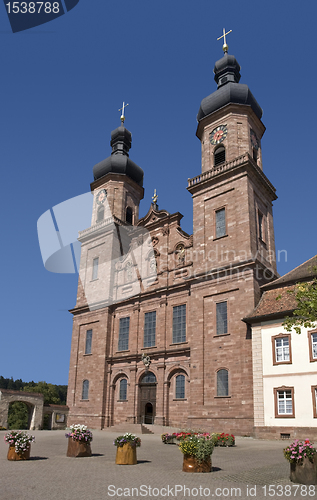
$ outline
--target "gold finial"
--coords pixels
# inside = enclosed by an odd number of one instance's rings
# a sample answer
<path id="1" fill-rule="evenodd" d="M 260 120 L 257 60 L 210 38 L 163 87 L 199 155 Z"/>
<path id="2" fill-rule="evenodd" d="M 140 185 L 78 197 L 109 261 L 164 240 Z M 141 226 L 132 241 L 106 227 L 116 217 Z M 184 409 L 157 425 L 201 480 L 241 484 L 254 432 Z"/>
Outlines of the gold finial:
<path id="1" fill-rule="evenodd" d="M 216 39 L 219 40 L 222 38 L 224 38 L 223 50 L 225 54 L 226 53 L 228 52 L 228 46 L 226 42 L 226 35 L 227 35 L 233 31 L 231 30 L 226 33 L 225 30 L 225 28 L 223 28 L 223 35 L 220 37 Z"/>
<path id="2" fill-rule="evenodd" d="M 157 192 L 156 194 L 156 189 L 154 189 L 154 194 L 152 198 L 153 204 L 156 205 L 158 197 Z"/>
<path id="3" fill-rule="evenodd" d="M 124 114 L 125 108 L 130 104 L 125 104 L 125 102 L 123 102 L 123 104 L 122 108 L 121 108 L 117 111 L 122 111 L 122 114 L 120 118 L 121 120 L 122 125 L 123 125 L 125 120 L 125 116 Z"/>

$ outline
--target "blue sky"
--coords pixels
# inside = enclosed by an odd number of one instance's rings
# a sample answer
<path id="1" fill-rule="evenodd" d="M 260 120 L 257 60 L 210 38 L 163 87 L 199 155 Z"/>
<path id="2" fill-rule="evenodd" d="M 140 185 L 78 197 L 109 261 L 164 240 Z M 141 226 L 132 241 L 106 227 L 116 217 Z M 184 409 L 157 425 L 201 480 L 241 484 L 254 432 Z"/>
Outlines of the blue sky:
<path id="1" fill-rule="evenodd" d="M 263 122 L 267 129 L 262 142 L 264 172 L 277 189 L 278 199 L 274 204 L 276 249 L 287 251 L 287 261 L 278 262 L 279 273 L 284 274 L 317 253 L 316 210 L 316 83 L 317 79 L 315 22 L 317 17 L 317 3 L 312 1 L 286 2 L 247 0 L 219 2 L 200 0 L 173 0 L 157 2 L 150 0 L 124 0 L 117 2 L 102 0 L 80 0 L 78 5 L 67 14 L 47 24 L 16 34 L 11 32 L 4 5 L 0 3 L 1 133 L 1 222 L 2 300 L 0 358 L 0 376 L 67 385 L 72 325 L 72 317 L 68 310 L 75 306 L 77 275 L 50 274 L 43 266 L 37 238 L 37 219 L 52 206 L 88 191 L 93 178 L 92 167 L 110 154 L 110 132 L 119 125 L 122 101 L 128 102 L 125 125 L 132 132 L 133 140 L 130 156 L 145 172 L 145 196 L 140 208 L 141 217 L 148 211 L 153 191 L 157 189 L 159 207 L 170 212 L 180 211 L 184 216 L 182 228 L 192 234 L 192 199 L 186 188 L 188 178 L 198 175 L 201 169 L 200 143 L 196 136 L 196 117 L 201 100 L 216 89 L 213 74 L 214 62 L 222 57 L 222 43 L 217 40 L 224 27 L 233 31 L 228 37 L 229 53 L 234 54 L 241 66 L 241 83 L 247 83 L 263 110 Z"/>

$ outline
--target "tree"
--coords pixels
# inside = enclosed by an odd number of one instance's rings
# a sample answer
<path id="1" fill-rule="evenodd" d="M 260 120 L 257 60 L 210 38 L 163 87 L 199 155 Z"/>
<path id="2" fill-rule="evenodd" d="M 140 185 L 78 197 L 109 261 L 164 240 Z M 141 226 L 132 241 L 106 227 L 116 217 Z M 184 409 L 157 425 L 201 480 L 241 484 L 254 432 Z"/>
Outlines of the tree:
<path id="1" fill-rule="evenodd" d="M 295 297 L 297 304 L 292 316 L 285 319 L 283 325 L 287 331 L 291 331 L 293 327 L 299 335 L 301 332 L 301 327 L 309 328 L 313 328 L 316 326 L 317 316 L 317 279 L 312 280 L 314 281 L 297 284 L 294 290 L 288 292 L 295 294 Z"/>
<path id="2" fill-rule="evenodd" d="M 9 408 L 8 417 L 8 429 L 18 429 L 22 430 L 24 429 L 28 429 L 28 409 L 26 404 L 22 402 L 17 401 L 10 404 Z"/>
<path id="3" fill-rule="evenodd" d="M 24 386 L 23 390 L 26 392 L 33 393 L 40 393 L 44 395 L 44 404 L 61 404 L 61 400 L 60 400 L 58 391 L 56 386 L 52 384 L 44 382 L 45 381 L 41 381 L 39 382 L 33 386 Z"/>

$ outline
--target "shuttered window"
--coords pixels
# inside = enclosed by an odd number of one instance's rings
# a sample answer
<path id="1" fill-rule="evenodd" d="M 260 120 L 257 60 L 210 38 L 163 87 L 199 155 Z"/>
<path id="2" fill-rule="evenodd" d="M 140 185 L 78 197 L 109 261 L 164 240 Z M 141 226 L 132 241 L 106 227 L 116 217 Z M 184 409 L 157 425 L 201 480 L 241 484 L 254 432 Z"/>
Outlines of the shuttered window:
<path id="1" fill-rule="evenodd" d="M 225 151 L 225 147 L 223 146 L 221 146 L 215 150 L 214 155 L 214 166 L 216 166 L 220 164 L 225 162 L 226 158 Z"/>

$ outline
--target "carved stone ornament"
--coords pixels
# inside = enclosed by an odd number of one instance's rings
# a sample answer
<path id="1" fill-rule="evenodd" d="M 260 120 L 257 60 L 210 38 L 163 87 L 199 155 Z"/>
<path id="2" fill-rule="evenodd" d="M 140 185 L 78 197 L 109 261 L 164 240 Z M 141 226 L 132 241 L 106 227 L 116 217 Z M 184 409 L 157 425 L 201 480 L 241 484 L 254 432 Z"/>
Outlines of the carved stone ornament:
<path id="1" fill-rule="evenodd" d="M 150 356 L 149 356 L 144 353 L 142 353 L 142 358 L 141 358 L 146 370 L 147 371 L 148 371 L 151 363 Z"/>

